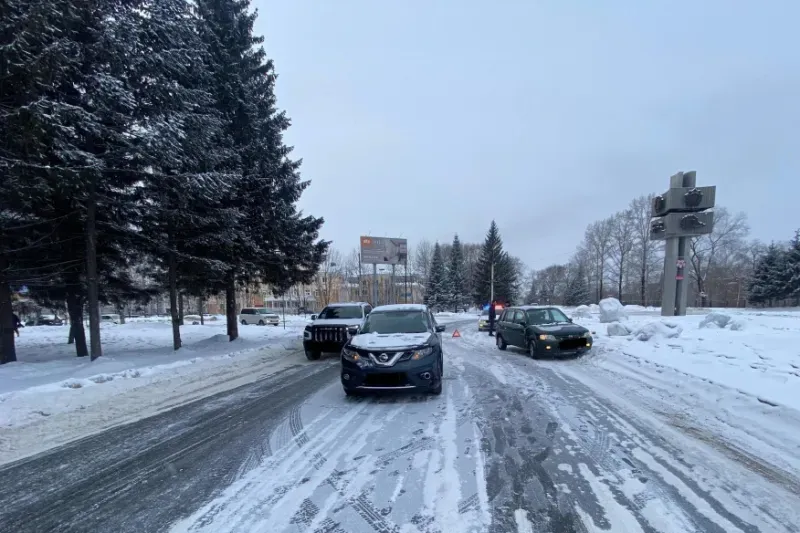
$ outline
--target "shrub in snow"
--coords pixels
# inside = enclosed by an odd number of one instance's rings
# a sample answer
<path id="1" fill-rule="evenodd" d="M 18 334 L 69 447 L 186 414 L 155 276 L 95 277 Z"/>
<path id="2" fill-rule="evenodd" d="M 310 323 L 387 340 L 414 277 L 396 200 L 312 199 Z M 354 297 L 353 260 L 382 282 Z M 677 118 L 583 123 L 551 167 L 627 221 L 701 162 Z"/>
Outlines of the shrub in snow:
<path id="1" fill-rule="evenodd" d="M 585 305 L 580 305 L 574 310 L 572 314 L 573 318 L 586 318 L 590 316 L 591 312 L 589 307 Z"/>
<path id="2" fill-rule="evenodd" d="M 605 298 L 599 302 L 600 322 L 603 323 L 615 322 L 627 318 L 627 314 L 623 306 L 617 298 Z"/>
<path id="3" fill-rule="evenodd" d="M 624 325 L 618 322 L 609 323 L 607 329 L 607 334 L 610 336 L 626 336 L 630 334 L 630 330 Z"/>
<path id="4" fill-rule="evenodd" d="M 655 337 L 668 338 L 676 338 L 681 334 L 682 328 L 677 324 L 669 322 L 654 321 L 643 324 L 633 332 L 634 338 L 641 341 L 647 341 Z"/>
<path id="5" fill-rule="evenodd" d="M 724 328 L 731 321 L 731 317 L 726 314 L 718 312 L 711 312 L 703 318 L 699 326 L 700 328 L 707 329 Z"/>

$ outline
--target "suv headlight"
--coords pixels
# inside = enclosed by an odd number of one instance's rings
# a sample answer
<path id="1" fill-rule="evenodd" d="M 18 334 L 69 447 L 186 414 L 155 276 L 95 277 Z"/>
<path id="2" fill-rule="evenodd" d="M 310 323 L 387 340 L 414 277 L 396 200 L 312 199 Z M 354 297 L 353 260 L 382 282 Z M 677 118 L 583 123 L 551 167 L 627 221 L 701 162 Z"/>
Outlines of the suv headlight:
<path id="1" fill-rule="evenodd" d="M 311 326 L 307 325 L 304 330 L 303 335 L 304 339 L 309 341 L 312 337 L 312 333 Z"/>
<path id="2" fill-rule="evenodd" d="M 342 350 L 342 357 L 352 362 L 357 362 L 362 358 L 356 351 L 351 349 L 345 346 Z"/>
<path id="3" fill-rule="evenodd" d="M 591 332 L 587 331 L 581 336 L 584 338 L 590 338 L 591 336 Z"/>
<path id="4" fill-rule="evenodd" d="M 542 341 L 553 341 L 557 340 L 555 336 L 547 334 L 541 334 L 537 337 Z"/>
<path id="5" fill-rule="evenodd" d="M 428 346 L 414 351 L 414 352 L 411 358 L 413 360 L 418 360 L 428 356 L 433 353 L 433 347 Z"/>

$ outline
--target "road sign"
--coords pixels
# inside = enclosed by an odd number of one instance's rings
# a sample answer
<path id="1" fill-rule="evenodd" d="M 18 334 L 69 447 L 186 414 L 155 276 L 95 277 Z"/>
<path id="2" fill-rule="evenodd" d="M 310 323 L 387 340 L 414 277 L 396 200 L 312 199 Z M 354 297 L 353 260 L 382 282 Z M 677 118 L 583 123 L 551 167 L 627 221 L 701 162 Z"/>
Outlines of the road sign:
<path id="1" fill-rule="evenodd" d="M 676 263 L 677 269 L 678 267 L 680 269 L 685 268 L 686 264 L 685 260 L 683 259 L 678 259 Z"/>
<path id="2" fill-rule="evenodd" d="M 460 338 L 461 336 L 458 330 L 456 330 L 458 329 L 454 330 L 452 337 L 455 338 Z"/>
<path id="3" fill-rule="evenodd" d="M 362 236 L 360 240 L 361 258 L 361 262 L 365 264 L 383 264 L 392 265 L 405 264 L 408 254 L 407 240 L 399 238 L 389 238 L 366 236 Z"/>

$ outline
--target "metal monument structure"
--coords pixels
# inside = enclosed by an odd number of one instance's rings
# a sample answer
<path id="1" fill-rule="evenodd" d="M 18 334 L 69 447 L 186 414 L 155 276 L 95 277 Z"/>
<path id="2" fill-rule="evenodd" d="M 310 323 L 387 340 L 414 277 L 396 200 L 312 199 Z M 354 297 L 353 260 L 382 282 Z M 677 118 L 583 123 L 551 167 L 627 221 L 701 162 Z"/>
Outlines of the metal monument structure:
<path id="1" fill-rule="evenodd" d="M 368 236 L 360 236 L 360 262 L 366 264 L 372 264 L 373 268 L 372 301 L 373 306 L 378 306 L 378 291 L 377 268 L 378 264 L 391 265 L 392 269 L 391 278 L 391 289 L 389 293 L 389 300 L 395 300 L 395 274 L 397 264 L 405 265 L 405 296 L 406 303 L 408 298 L 407 285 L 408 274 L 407 267 L 408 251 L 407 240 L 402 238 L 388 238 Z M 393 301 L 385 303 L 398 303 Z"/>
<path id="2" fill-rule="evenodd" d="M 713 232 L 714 212 L 708 210 L 714 207 L 715 203 L 716 186 L 696 187 L 696 171 L 679 172 L 671 177 L 669 190 L 653 199 L 650 230 L 650 240 L 665 240 L 664 279 L 661 316 L 686 316 L 688 282 L 686 278 L 687 248 L 689 239 Z"/>

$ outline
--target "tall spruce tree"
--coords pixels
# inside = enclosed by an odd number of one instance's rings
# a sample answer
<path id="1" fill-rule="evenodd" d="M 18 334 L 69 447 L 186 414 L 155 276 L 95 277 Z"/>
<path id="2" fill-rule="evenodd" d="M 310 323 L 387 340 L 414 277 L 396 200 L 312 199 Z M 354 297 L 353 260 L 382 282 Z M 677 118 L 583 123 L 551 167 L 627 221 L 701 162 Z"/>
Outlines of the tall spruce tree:
<path id="1" fill-rule="evenodd" d="M 428 279 L 428 284 L 426 288 L 427 305 L 431 307 L 433 310 L 437 311 L 449 304 L 448 300 L 447 281 L 447 271 L 441 249 L 437 241 L 434 246 L 434 250 L 431 265 L 431 270 Z"/>
<path id="2" fill-rule="evenodd" d="M 467 301 L 465 271 L 465 264 L 463 250 L 458 235 L 455 235 L 451 246 L 448 270 L 448 289 L 449 303 L 455 312 L 462 308 Z"/>
<path id="3" fill-rule="evenodd" d="M 795 305 L 800 305 L 800 230 L 797 230 L 785 254 L 785 273 L 784 277 L 785 283 L 785 293 L 787 296 L 795 299 Z"/>
<path id="4" fill-rule="evenodd" d="M 197 11 L 202 21 L 200 35 L 209 45 L 211 52 L 212 90 L 225 134 L 231 138 L 234 156 L 226 163 L 227 169 L 232 178 L 230 191 L 225 200 L 226 204 L 236 208 L 241 216 L 236 227 L 230 229 L 228 241 L 216 248 L 216 258 L 226 265 L 220 281 L 225 292 L 228 334 L 231 341 L 238 337 L 237 306 L 235 297 L 237 285 L 257 281 L 282 284 L 285 275 L 300 279 L 314 274 L 328 243 L 315 241 L 323 219 L 302 215 L 294 206 L 309 182 L 300 180 L 299 169 L 300 162 L 290 159 L 291 148 L 283 143 L 283 132 L 291 125 L 288 117 L 277 108 L 275 94 L 276 74 L 261 45 L 264 39 L 253 35 L 253 25 L 258 11 L 250 11 L 249 0 L 196 0 Z M 298 248 L 297 242 L 310 243 L 306 248 Z"/>
<path id="5" fill-rule="evenodd" d="M 570 306 L 586 305 L 590 303 L 590 290 L 587 282 L 586 273 L 583 264 L 579 264 L 570 278 L 567 285 L 564 300 L 565 305 Z"/>
<path id="6" fill-rule="evenodd" d="M 494 270 L 494 297 L 498 302 L 513 303 L 515 296 L 516 270 L 510 257 L 503 250 L 503 245 L 496 223 L 492 221 L 481 251 L 476 269 L 476 273 L 474 282 L 475 292 L 473 296 L 475 303 L 480 304 L 488 303 L 491 299 L 492 267 Z"/>
<path id="7" fill-rule="evenodd" d="M 774 243 L 768 247 L 764 256 L 760 258 L 755 267 L 751 278 L 748 283 L 748 289 L 749 299 L 752 303 L 772 305 L 775 300 L 785 296 L 785 286 L 782 279 L 785 270 L 785 258 L 784 251 Z"/>

